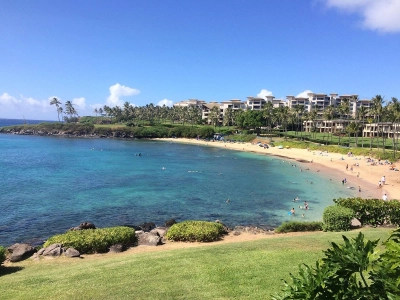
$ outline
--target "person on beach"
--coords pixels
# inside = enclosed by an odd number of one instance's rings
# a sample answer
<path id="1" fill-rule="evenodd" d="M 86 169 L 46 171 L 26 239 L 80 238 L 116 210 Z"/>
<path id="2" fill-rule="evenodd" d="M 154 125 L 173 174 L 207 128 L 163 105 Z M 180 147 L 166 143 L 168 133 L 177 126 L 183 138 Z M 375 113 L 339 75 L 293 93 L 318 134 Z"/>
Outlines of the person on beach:
<path id="1" fill-rule="evenodd" d="M 380 180 L 378 183 L 378 188 L 382 188 L 382 184 Z"/>
<path id="2" fill-rule="evenodd" d="M 386 176 L 382 176 L 381 181 L 382 182 L 382 186 L 385 185 L 386 178 L 384 177 Z"/>
<path id="3" fill-rule="evenodd" d="M 308 205 L 307 201 L 304 201 L 304 209 L 308 210 L 309 209 L 309 205 Z"/>
<path id="4" fill-rule="evenodd" d="M 346 166 L 346 171 L 348 171 L 348 163 Z"/>
<path id="5" fill-rule="evenodd" d="M 362 187 L 358 186 L 359 192 L 361 192 L 361 188 Z"/>
<path id="6" fill-rule="evenodd" d="M 291 212 L 292 216 L 293 215 L 295 214 L 295 210 L 294 207 L 293 207 L 290 212 Z"/>
<path id="7" fill-rule="evenodd" d="M 388 200 L 388 198 L 386 194 L 386 192 L 382 197 L 383 200 L 386 201 Z"/>

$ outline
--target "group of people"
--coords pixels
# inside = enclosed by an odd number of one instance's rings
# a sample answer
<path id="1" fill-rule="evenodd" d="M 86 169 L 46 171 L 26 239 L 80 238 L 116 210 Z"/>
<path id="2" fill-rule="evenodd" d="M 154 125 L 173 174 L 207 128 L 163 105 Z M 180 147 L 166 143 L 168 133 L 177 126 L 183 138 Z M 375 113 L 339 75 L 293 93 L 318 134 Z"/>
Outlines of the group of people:
<path id="1" fill-rule="evenodd" d="M 304 201 L 304 206 L 299 206 L 299 209 L 303 209 L 307 210 L 309 209 L 309 205 L 307 201 Z M 293 207 L 290 211 L 290 215 L 295 215 L 295 208 Z M 297 197 L 293 199 L 293 202 L 295 202 L 300 199 Z M 304 214 L 302 214 L 302 217 L 304 217 Z"/>

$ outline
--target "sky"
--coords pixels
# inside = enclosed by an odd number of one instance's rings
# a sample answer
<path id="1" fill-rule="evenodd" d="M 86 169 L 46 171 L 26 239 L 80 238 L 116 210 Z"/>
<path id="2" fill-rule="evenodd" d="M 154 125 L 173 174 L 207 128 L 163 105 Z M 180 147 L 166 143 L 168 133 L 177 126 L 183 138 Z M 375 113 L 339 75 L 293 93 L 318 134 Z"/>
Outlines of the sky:
<path id="1" fill-rule="evenodd" d="M 196 99 L 219 102 L 234 99 L 246 100 L 247 96 L 264 96 L 271 95 L 283 100 L 289 95 L 297 96 L 309 91 L 320 93 L 358 94 L 361 99 L 370 99 L 380 93 L 387 102 L 393 97 L 400 98 L 400 0 L 156 0 L 147 1 L 129 0 L 1 0 L 0 8 L 0 118 L 57 120 L 56 108 L 49 104 L 51 98 L 58 97 L 62 103 L 72 101 L 79 115 L 94 115 L 94 108 L 121 105 L 127 101 L 136 106 L 172 104 L 186 99 Z"/>

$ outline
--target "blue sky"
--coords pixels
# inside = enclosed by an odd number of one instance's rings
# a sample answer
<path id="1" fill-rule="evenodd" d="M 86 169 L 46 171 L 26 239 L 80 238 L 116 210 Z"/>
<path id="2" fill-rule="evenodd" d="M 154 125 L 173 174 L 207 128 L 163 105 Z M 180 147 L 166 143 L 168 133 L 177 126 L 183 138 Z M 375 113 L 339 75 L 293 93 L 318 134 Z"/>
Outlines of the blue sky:
<path id="1" fill-rule="evenodd" d="M 96 0 L 4 0 L 0 4 L 0 118 L 57 119 L 56 108 L 49 105 L 49 99 L 56 96 L 63 102 L 71 99 L 80 115 L 94 115 L 93 109 L 104 105 L 115 106 L 126 101 L 138 106 L 149 104 L 169 104 L 192 98 L 208 101 L 222 101 L 270 94 L 283 99 L 288 95 L 297 95 L 307 90 L 319 93 L 357 94 L 363 99 L 369 99 L 379 93 L 387 99 L 400 96 L 400 0 L 188 0 L 114 1 Z"/>

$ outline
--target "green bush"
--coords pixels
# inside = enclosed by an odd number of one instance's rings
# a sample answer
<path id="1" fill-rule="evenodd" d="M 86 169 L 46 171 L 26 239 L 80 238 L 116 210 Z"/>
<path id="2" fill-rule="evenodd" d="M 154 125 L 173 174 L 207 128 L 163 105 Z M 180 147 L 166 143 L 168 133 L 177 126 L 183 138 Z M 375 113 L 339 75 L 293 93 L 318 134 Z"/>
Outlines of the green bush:
<path id="1" fill-rule="evenodd" d="M 6 249 L 4 247 L 0 246 L 0 265 L 5 261 L 6 257 Z"/>
<path id="2" fill-rule="evenodd" d="M 168 231 L 166 236 L 168 240 L 178 241 L 199 242 L 210 242 L 218 240 L 225 232 L 222 224 L 214 222 L 200 221 L 186 221 L 178 223 L 171 226 Z"/>
<path id="3" fill-rule="evenodd" d="M 336 205 L 337 206 L 330 206 L 326 207 L 323 213 L 323 223 L 324 221 L 323 230 L 326 231 L 346 231 L 350 230 L 351 226 L 351 222 L 354 217 L 354 211 L 349 208 Z"/>
<path id="4" fill-rule="evenodd" d="M 400 253 L 400 228 L 391 233 L 390 237 L 383 244 L 385 250 L 382 255 L 376 250 L 379 240 L 365 240 L 364 235 L 360 232 L 356 238 L 350 239 L 343 235 L 344 244 L 331 243 L 331 247 L 324 252 L 325 256 L 320 260 L 316 262 L 315 267 L 304 264 L 299 266 L 299 271 L 298 275 L 290 274 L 291 282 L 284 281 L 285 286 L 280 294 L 275 295 L 271 298 L 275 300 L 298 299 L 311 300 L 322 299 L 399 299 L 400 291 L 400 285 L 399 281 L 400 275 L 399 257 Z"/>
<path id="5" fill-rule="evenodd" d="M 277 228 L 275 230 L 276 233 L 299 232 L 308 231 L 322 231 L 323 229 L 323 223 L 321 222 L 307 222 L 293 221 L 289 221 L 291 222 L 286 222 L 282 224 Z"/>
<path id="6" fill-rule="evenodd" d="M 121 244 L 125 246 L 130 246 L 134 244 L 136 240 L 135 231 L 134 229 L 127 227 L 119 226 L 121 227 L 115 227 L 99 229 L 93 229 L 70 231 L 63 234 L 53 236 L 46 241 L 43 246 L 46 247 L 52 244 L 60 243 L 65 247 L 70 247 L 78 250 L 81 254 L 102 253 L 108 252 L 109 247 L 116 244 Z"/>
<path id="7" fill-rule="evenodd" d="M 205 127 L 200 128 L 198 135 L 200 135 L 201 138 L 209 138 L 213 136 L 215 132 L 213 128 L 209 126 L 205 126 Z"/>
<path id="8" fill-rule="evenodd" d="M 395 225 L 400 226 L 400 202 L 396 200 L 388 201 L 384 201 L 380 199 L 373 199 L 351 198 L 339 198 L 334 200 L 335 203 L 340 206 L 350 208 L 355 212 L 355 217 L 359 220 L 362 225 L 368 225 L 375 226 L 385 224 L 391 224 Z"/>

